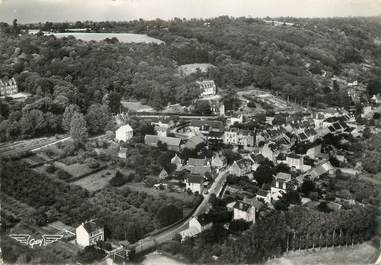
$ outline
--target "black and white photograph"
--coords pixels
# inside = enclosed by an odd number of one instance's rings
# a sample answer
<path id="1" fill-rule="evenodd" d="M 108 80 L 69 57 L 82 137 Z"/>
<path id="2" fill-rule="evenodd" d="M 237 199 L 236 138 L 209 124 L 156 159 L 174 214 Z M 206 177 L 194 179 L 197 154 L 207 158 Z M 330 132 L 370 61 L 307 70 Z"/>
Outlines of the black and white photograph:
<path id="1" fill-rule="evenodd" d="M 0 264 L 100 265 L 381 265 L 381 0 L 0 0 Z"/>

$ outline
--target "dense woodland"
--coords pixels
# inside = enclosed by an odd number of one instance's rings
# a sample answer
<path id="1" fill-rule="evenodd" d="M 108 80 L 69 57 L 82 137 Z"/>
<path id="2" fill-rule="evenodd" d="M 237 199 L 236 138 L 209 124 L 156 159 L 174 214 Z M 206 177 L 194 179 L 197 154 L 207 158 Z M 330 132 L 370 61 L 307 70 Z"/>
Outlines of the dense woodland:
<path id="1" fill-rule="evenodd" d="M 94 125 L 91 112 L 100 113 L 106 117 L 120 110 L 119 98 L 136 99 L 159 110 L 171 103 L 191 104 L 200 92 L 194 81 L 199 78 L 213 78 L 222 93 L 233 92 L 237 89 L 252 85 L 269 90 L 298 103 L 313 106 L 348 106 L 353 104 L 347 94 L 346 87 L 341 87 L 330 80 L 331 75 L 340 75 L 352 81 L 357 80 L 368 86 L 369 96 L 381 92 L 381 48 L 376 41 L 381 35 L 381 17 L 367 18 L 302 19 L 284 19 L 296 24 L 293 26 L 273 26 L 258 19 L 220 17 L 206 20 L 188 20 L 176 19 L 169 21 L 156 20 L 152 21 L 110 22 L 78 22 L 72 25 L 61 23 L 46 23 L 35 25 L 18 25 L 16 19 L 12 25 L 0 23 L 0 79 L 16 77 L 20 90 L 34 95 L 23 103 L 14 103 L 6 99 L 0 101 L 0 141 L 64 132 L 66 128 L 63 116 L 69 105 L 76 105 L 77 111 L 87 116 L 88 133 L 102 133 L 107 127 L 104 121 Z M 23 34 L 29 28 L 39 28 L 43 30 L 63 31 L 63 27 L 75 27 L 81 25 L 93 32 L 125 32 L 144 33 L 163 40 L 166 44 L 121 43 L 117 40 L 106 40 L 102 42 L 84 42 L 71 37 L 61 39 L 51 36 Z M 210 63 L 216 66 L 204 74 L 199 72 L 183 77 L 178 72 L 178 66 L 186 63 Z M 364 70 L 362 62 L 371 67 L 369 71 Z M 100 103 L 108 108 L 100 108 Z"/>

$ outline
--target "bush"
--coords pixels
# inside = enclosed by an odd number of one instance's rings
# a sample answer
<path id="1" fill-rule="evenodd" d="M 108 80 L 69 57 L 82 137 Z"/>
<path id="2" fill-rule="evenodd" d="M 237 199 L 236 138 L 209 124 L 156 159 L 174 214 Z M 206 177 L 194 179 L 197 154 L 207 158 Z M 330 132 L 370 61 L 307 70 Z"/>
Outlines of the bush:
<path id="1" fill-rule="evenodd" d="M 57 168 L 52 164 L 49 164 L 47 168 L 46 167 L 46 171 L 49 173 L 53 173 L 56 172 Z"/>
<path id="2" fill-rule="evenodd" d="M 92 158 L 87 158 L 85 161 L 86 164 L 89 168 L 94 169 L 99 167 L 100 165 L 98 161 L 96 159 Z"/>
<path id="3" fill-rule="evenodd" d="M 115 187 L 119 187 L 123 185 L 128 182 L 132 181 L 134 178 L 134 174 L 130 174 L 126 176 L 119 171 L 117 171 L 114 177 L 109 181 L 110 185 L 114 186 Z"/>
<path id="4" fill-rule="evenodd" d="M 182 210 L 181 210 L 174 205 L 165 205 L 167 206 L 162 206 L 159 210 L 157 214 L 157 218 L 158 218 L 161 224 L 161 225 L 166 226 L 171 224 L 183 218 L 183 214 Z"/>
<path id="5" fill-rule="evenodd" d="M 66 180 L 71 178 L 72 176 L 67 172 L 61 169 L 60 168 L 57 172 L 57 176 L 59 179 Z"/>
<path id="6" fill-rule="evenodd" d="M 105 251 L 102 250 L 94 247 L 95 246 L 86 246 L 83 251 L 79 252 L 78 256 L 77 257 L 78 262 L 87 264 L 92 263 L 105 257 Z"/>

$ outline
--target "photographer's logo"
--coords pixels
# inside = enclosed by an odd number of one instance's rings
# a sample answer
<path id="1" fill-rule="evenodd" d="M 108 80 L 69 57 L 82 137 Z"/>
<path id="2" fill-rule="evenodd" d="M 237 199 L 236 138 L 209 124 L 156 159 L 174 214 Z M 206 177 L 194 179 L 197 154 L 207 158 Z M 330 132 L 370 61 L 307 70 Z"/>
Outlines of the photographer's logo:
<path id="1" fill-rule="evenodd" d="M 42 238 L 38 239 L 32 238 L 31 235 L 27 234 L 10 234 L 9 237 L 10 237 L 21 243 L 26 245 L 32 248 L 35 246 L 46 246 L 55 242 L 59 240 L 64 236 L 62 235 L 42 235 Z"/>

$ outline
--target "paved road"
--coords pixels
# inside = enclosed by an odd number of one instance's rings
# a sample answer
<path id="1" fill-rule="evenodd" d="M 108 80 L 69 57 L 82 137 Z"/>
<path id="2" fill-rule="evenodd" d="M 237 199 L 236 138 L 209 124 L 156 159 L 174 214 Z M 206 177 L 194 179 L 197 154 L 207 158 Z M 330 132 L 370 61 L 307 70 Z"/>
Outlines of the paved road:
<path id="1" fill-rule="evenodd" d="M 212 193 L 216 194 L 220 193 L 228 175 L 228 170 L 220 172 L 211 186 L 207 195 L 204 195 L 204 199 L 200 204 L 195 211 L 193 215 L 180 224 L 172 228 L 154 236 L 150 236 L 146 238 L 142 239 L 136 243 L 136 252 L 138 253 L 144 251 L 164 242 L 172 240 L 175 235 L 188 228 L 188 222 L 193 216 L 197 216 L 205 212 L 207 208 L 209 199 Z"/>

